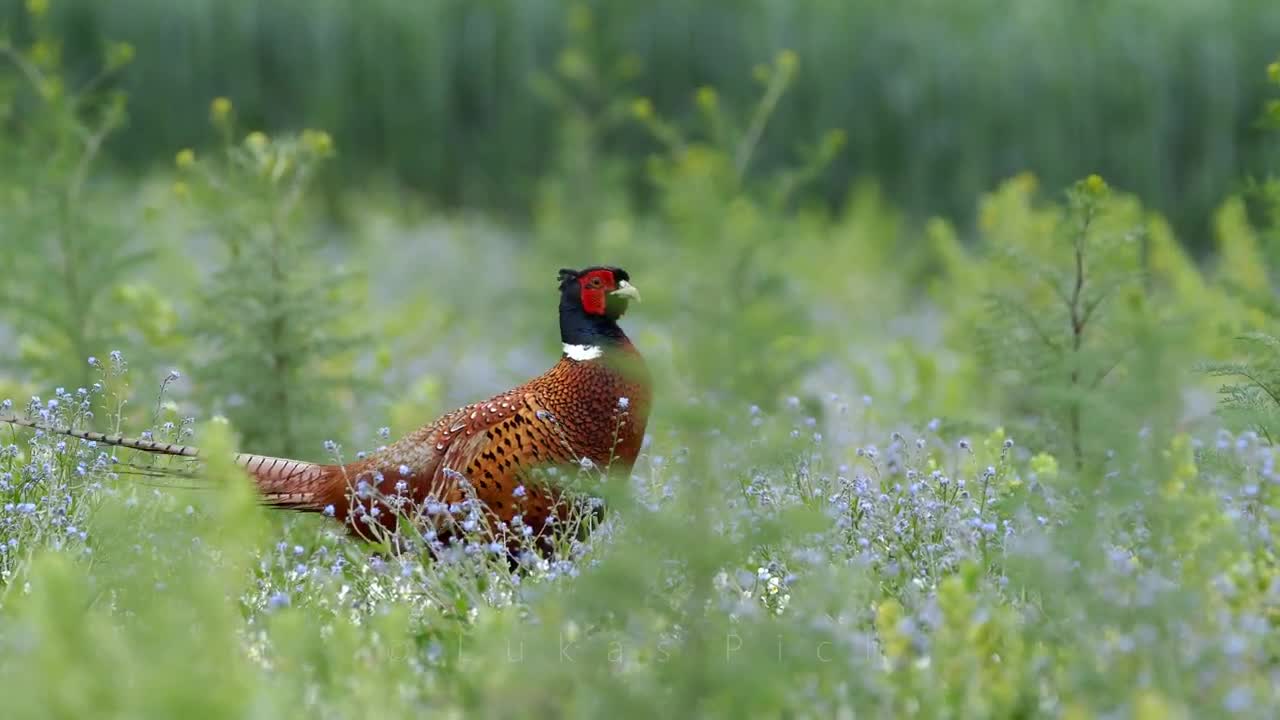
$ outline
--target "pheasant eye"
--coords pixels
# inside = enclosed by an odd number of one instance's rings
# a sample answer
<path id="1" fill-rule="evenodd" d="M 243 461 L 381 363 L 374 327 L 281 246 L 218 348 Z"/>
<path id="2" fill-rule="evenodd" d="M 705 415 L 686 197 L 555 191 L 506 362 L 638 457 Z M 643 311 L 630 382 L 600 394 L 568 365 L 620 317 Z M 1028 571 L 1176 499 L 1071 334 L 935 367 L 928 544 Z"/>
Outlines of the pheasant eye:
<path id="1" fill-rule="evenodd" d="M 592 278 L 589 282 L 590 287 L 600 287 L 602 283 L 601 279 L 598 276 Z"/>

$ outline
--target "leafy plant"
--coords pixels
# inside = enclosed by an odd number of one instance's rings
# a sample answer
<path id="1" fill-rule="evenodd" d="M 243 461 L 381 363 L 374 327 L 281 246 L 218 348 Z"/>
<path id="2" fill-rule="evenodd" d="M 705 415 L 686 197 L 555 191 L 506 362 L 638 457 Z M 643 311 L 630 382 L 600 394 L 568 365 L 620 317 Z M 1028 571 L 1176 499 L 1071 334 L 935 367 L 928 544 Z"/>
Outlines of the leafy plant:
<path id="1" fill-rule="evenodd" d="M 1238 382 L 1225 383 L 1218 389 L 1221 395 L 1219 412 L 1232 428 L 1253 430 L 1264 437 L 1268 443 L 1274 444 L 1275 438 L 1280 435 L 1280 338 L 1261 332 L 1245 334 L 1238 340 L 1248 350 L 1245 358 L 1232 361 L 1206 364 L 1203 369 L 1213 377 L 1237 378 Z"/>
<path id="2" fill-rule="evenodd" d="M 949 298 L 973 297 L 977 302 L 961 302 L 963 322 L 953 326 L 951 342 L 971 347 L 975 353 L 973 370 L 980 376 L 995 407 L 1015 410 L 1028 420 L 1018 433 L 1073 458 L 1077 468 L 1106 449 L 1113 422 L 1103 420 L 1117 412 L 1140 424 L 1162 414 L 1146 403 L 1161 395 L 1154 387 L 1145 392 L 1133 364 L 1141 358 L 1140 347 L 1164 347 L 1154 330 L 1162 323 L 1178 327 L 1148 293 L 1144 256 L 1148 228 L 1132 203 L 1114 194 L 1100 177 L 1092 176 L 1075 184 L 1068 192 L 1065 206 L 1036 207 L 1032 202 L 1034 182 L 1026 177 L 1013 180 L 983 203 L 981 241 L 974 252 L 959 251 L 950 255 L 951 282 L 941 291 Z M 1119 389 L 1130 385 L 1135 393 L 1132 397 Z M 1145 346 L 1132 342 L 1142 336 Z"/>
<path id="3" fill-rule="evenodd" d="M 30 2 L 28 16 L 33 34 L 30 43 L 21 44 L 0 32 L 0 165 L 6 169 L 0 176 L 0 264 L 7 276 L 0 286 L 0 317 L 15 330 L 17 353 L 5 359 L 28 370 L 35 380 L 88 384 L 91 371 L 85 360 L 116 349 L 140 347 L 138 357 L 152 358 L 174 345 L 172 309 L 147 286 L 131 281 L 144 269 L 154 253 L 135 237 L 141 219 L 128 208 L 115 205 L 100 169 L 104 146 L 126 123 L 126 96 L 112 86 L 134 57 L 133 47 L 124 43 L 109 44 L 94 74 L 78 85 L 61 60 L 62 42 L 51 30 L 46 2 Z"/>
<path id="4" fill-rule="evenodd" d="M 666 299 L 688 313 L 689 325 L 682 336 L 681 372 L 696 386 L 771 407 L 781 399 L 781 391 L 818 364 L 829 347 L 814 330 L 812 312 L 795 288 L 796 279 L 787 273 L 785 259 L 802 250 L 787 237 L 801 227 L 795 205 L 798 191 L 821 174 L 843 145 L 843 133 L 834 130 L 805 149 L 805 164 L 760 177 L 749 172 L 770 120 L 796 76 L 799 60 L 795 52 L 783 51 L 772 65 L 759 68 L 756 73 L 763 90 L 741 123 L 711 87 L 698 90 L 695 100 L 702 132 L 688 134 L 660 116 L 647 98 L 635 99 L 631 111 L 661 145 L 663 152 L 651 158 L 647 169 L 654 188 L 660 225 L 653 231 L 673 237 L 677 255 L 662 258 L 663 268 L 690 268 L 674 285 L 680 290 Z M 710 268 L 697 262 L 705 252 L 716 259 Z M 708 358 L 734 358 L 730 364 L 704 362 Z M 743 347 L 753 348 L 750 353 L 737 353 Z"/>
<path id="5" fill-rule="evenodd" d="M 196 211 L 196 223 L 217 238 L 222 256 L 195 309 L 192 321 L 193 334 L 203 343 L 196 369 L 204 396 L 239 427 L 245 442 L 266 452 L 290 456 L 318 451 L 323 441 L 344 430 L 342 400 L 350 401 L 360 384 L 352 369 L 361 334 L 352 274 L 324 263 L 322 236 L 305 223 L 305 194 L 321 163 L 335 152 L 330 138 L 325 132 L 309 130 L 298 135 L 271 139 L 257 131 L 235 141 L 233 111 L 229 101 L 220 97 L 211 104 L 212 119 L 223 140 L 218 152 L 199 158 L 190 148 L 177 153 L 176 163 L 182 174 L 173 191 Z"/>
<path id="6" fill-rule="evenodd" d="M 627 126 L 630 113 L 624 90 L 641 72 L 640 60 L 634 55 L 612 58 L 595 31 L 596 18 L 589 5 L 575 2 L 566 13 L 567 39 L 551 70 L 534 70 L 531 85 L 535 93 L 559 118 L 554 169 L 540 180 L 535 216 L 543 242 L 566 258 L 585 249 L 596 254 L 619 250 L 620 234 L 608 226 L 629 215 L 630 204 L 627 192 L 627 164 L 605 150 Z"/>
<path id="7" fill-rule="evenodd" d="M 1220 412 L 1232 427 L 1252 429 L 1273 445 L 1280 432 L 1280 341 L 1274 329 L 1280 320 L 1280 307 L 1273 290 L 1274 275 L 1280 268 L 1280 177 L 1271 177 L 1252 186 L 1269 225 L 1259 231 L 1249 225 L 1243 201 L 1238 198 L 1231 199 L 1220 212 L 1223 246 L 1219 280 L 1226 292 L 1248 312 L 1248 324 L 1256 329 L 1237 338 L 1245 357 L 1205 364 L 1203 368 L 1210 376 L 1237 379 L 1220 387 Z M 1264 112 L 1263 120 L 1280 130 L 1280 101 L 1271 101 Z M 1268 79 L 1280 88 L 1280 61 L 1268 67 Z"/>

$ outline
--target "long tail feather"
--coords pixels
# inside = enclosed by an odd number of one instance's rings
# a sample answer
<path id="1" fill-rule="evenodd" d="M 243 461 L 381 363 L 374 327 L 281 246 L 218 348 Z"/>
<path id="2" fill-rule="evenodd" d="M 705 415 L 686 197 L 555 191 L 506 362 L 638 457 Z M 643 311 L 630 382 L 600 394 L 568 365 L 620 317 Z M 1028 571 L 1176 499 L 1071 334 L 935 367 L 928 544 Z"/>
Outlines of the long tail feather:
<path id="1" fill-rule="evenodd" d="M 133 449 L 152 453 L 193 458 L 198 457 L 199 450 L 193 447 L 114 435 L 106 435 L 102 433 L 51 426 L 37 421 L 11 416 L 0 415 L 0 422 L 56 434 L 59 434 L 108 445 Z"/>
<path id="2" fill-rule="evenodd" d="M 333 467 L 301 461 L 253 454 L 242 453 L 235 456 L 235 461 L 253 477 L 262 495 L 264 503 L 273 507 L 309 511 L 321 511 L 329 503 Z M 0 422 L 50 433 L 68 436 L 111 446 L 132 449 L 160 455 L 198 459 L 201 451 L 195 447 L 54 426 L 20 417 L 0 415 Z M 193 478 L 192 469 L 120 463 L 113 467 L 116 472 L 156 478 Z"/>
<path id="3" fill-rule="evenodd" d="M 190 490 L 199 491 L 208 489 L 208 485 L 195 482 L 195 476 L 176 471 L 172 474 L 168 472 L 154 472 L 123 464 L 113 466 L 112 471 L 118 476 L 126 476 L 133 478 L 132 483 L 138 486 L 169 490 Z M 182 480 L 189 480 L 192 482 L 176 482 Z"/>

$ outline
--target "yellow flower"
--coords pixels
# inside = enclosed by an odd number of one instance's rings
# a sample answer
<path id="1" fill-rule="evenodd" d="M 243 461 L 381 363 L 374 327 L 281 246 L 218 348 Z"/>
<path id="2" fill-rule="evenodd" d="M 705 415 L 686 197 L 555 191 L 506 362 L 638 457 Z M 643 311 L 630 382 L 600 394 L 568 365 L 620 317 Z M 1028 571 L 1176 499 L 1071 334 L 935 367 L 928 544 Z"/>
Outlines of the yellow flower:
<path id="1" fill-rule="evenodd" d="M 576 80 L 586 77 L 589 73 L 589 64 L 587 59 L 580 51 L 571 48 L 561 52 L 557 60 L 557 69 L 564 77 Z"/>
<path id="2" fill-rule="evenodd" d="M 1035 192 L 1039 183 L 1037 176 L 1033 173 L 1029 171 L 1023 171 L 1016 176 L 1013 181 L 1016 187 L 1022 192 L 1026 194 L 1031 194 Z"/>
<path id="3" fill-rule="evenodd" d="M 654 113 L 651 101 L 647 98 L 637 98 L 632 102 L 631 109 L 633 116 L 642 121 L 646 121 L 652 118 Z"/>
<path id="4" fill-rule="evenodd" d="M 1041 452 L 1031 458 L 1030 463 L 1031 470 L 1040 477 L 1047 480 L 1055 478 L 1058 473 L 1058 464 L 1055 458 L 1051 455 Z"/>
<path id="5" fill-rule="evenodd" d="M 135 56 L 135 49 L 131 44 L 124 42 L 110 44 L 107 52 L 106 63 L 110 70 L 117 70 L 131 63 Z"/>
<path id="6" fill-rule="evenodd" d="M 910 640 L 899 628 L 899 624 L 903 618 L 903 608 L 895 599 L 888 599 L 877 606 L 875 624 L 885 656 L 892 662 L 903 658 L 908 652 L 910 645 Z"/>
<path id="7" fill-rule="evenodd" d="M 26 9 L 30 16 L 38 18 L 46 14 L 49 8 L 49 4 L 48 0 L 26 0 Z"/>
<path id="8" fill-rule="evenodd" d="M 303 145 L 311 152 L 318 157 L 327 157 L 332 155 L 334 148 L 333 141 L 328 132 L 308 129 L 303 131 L 302 136 Z"/>
<path id="9" fill-rule="evenodd" d="M 30 53 L 31 62 L 41 67 L 50 67 L 56 65 L 59 57 L 59 48 L 54 44 L 45 40 L 41 40 L 36 42 L 31 46 Z"/>
<path id="10" fill-rule="evenodd" d="M 777 60 L 778 67 L 784 72 L 789 74 L 795 71 L 799 63 L 798 55 L 793 51 L 788 49 L 779 53 Z"/>
<path id="11" fill-rule="evenodd" d="M 56 78 L 49 78 L 40 86 L 40 93 L 43 99 L 47 101 L 52 101 L 62 96 L 64 88 L 60 79 Z"/>
<path id="12" fill-rule="evenodd" d="M 1270 64 L 1267 69 L 1267 74 L 1270 81 L 1274 83 L 1280 84 L 1280 61 L 1277 61 Z"/>
<path id="13" fill-rule="evenodd" d="M 257 152 L 263 151 L 269 143 L 268 137 L 263 133 L 259 131 L 255 131 L 248 134 L 245 139 L 245 144 L 251 149 Z"/>
<path id="14" fill-rule="evenodd" d="M 190 168 L 195 162 L 195 155 L 192 149 L 182 149 L 177 154 L 175 158 L 175 163 L 178 168 L 184 170 Z"/>
<path id="15" fill-rule="evenodd" d="M 210 109 L 210 117 L 213 124 L 220 126 L 225 125 L 229 118 L 233 108 L 232 102 L 227 97 L 217 97 L 211 102 Z"/>
<path id="16" fill-rule="evenodd" d="M 1101 176 L 1094 174 L 1090 174 L 1084 182 L 1084 187 L 1085 191 L 1092 195 L 1097 196 L 1103 194 L 1107 189 L 1107 185 Z"/>
<path id="17" fill-rule="evenodd" d="M 714 88 L 705 86 L 698 89 L 696 96 L 696 102 L 702 109 L 709 112 L 715 109 L 718 103 L 718 97 Z"/>

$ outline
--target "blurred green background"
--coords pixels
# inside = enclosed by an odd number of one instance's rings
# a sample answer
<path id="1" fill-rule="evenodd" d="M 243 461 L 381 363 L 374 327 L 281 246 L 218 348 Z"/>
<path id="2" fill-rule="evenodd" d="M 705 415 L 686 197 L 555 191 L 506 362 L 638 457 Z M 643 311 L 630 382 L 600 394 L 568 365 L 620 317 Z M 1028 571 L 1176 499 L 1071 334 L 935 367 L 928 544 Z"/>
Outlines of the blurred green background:
<path id="1" fill-rule="evenodd" d="M 1051 0 L 940 2 L 936 0 L 729 0 L 714 2 L 601 0 L 590 2 L 590 40 L 583 49 L 594 73 L 623 72 L 625 92 L 651 98 L 658 108 L 676 108 L 704 84 L 717 88 L 726 103 L 744 107 L 755 93 L 751 69 L 784 48 L 794 48 L 806 68 L 776 116 L 753 171 L 763 173 L 794 160 L 801 142 L 833 128 L 846 131 L 849 147 L 807 194 L 841 204 L 853 179 L 875 177 L 899 206 L 913 214 L 972 219 L 972 197 L 1024 169 L 1058 187 L 1093 171 L 1134 192 L 1171 219 L 1184 241 L 1198 251 L 1207 250 L 1210 213 L 1240 179 L 1265 167 L 1277 144 L 1255 126 L 1265 81 L 1257 70 L 1271 60 L 1280 34 L 1280 4 L 1267 0 Z M 168 160 L 171 148 L 197 143 L 205 131 L 209 98 L 226 95 L 236 103 L 246 124 L 271 132 L 317 125 L 335 134 L 345 185 L 390 175 L 440 204 L 526 216 L 563 142 L 559 109 L 539 95 L 531 73 L 585 58 L 564 55 L 570 30 L 566 3 L 543 0 L 182 0 L 63 0 L 51 10 L 69 67 L 82 78 L 93 71 L 105 38 L 134 44 L 138 60 L 118 82 L 132 97 L 129 126 L 109 144 L 110 157 L 138 171 Z M 652 143 L 636 128 L 616 128 L 601 138 L 601 151 L 625 158 L 652 150 Z M 23 0 L 0 0 L 0 16 L 21 33 Z M 639 165 L 626 168 L 631 193 L 644 196 Z"/>

